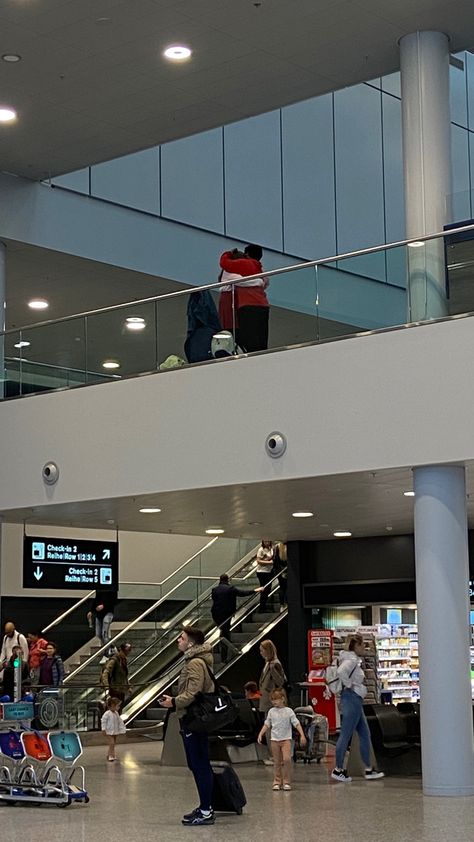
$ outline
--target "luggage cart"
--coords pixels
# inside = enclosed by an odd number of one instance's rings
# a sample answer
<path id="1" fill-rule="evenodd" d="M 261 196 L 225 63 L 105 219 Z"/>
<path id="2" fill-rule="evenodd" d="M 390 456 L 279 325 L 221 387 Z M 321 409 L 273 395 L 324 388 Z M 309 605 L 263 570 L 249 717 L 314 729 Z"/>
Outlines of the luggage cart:
<path id="1" fill-rule="evenodd" d="M 81 774 L 82 788 L 72 784 L 71 780 L 75 771 L 75 760 L 83 753 L 78 734 L 58 732 L 63 742 L 54 740 L 54 748 L 50 745 L 49 734 L 32 731 L 9 731 L 0 734 L 0 800 L 10 805 L 30 803 L 49 804 L 60 807 L 67 807 L 74 801 L 89 802 L 89 797 L 84 787 L 85 781 L 84 767 L 77 767 Z"/>

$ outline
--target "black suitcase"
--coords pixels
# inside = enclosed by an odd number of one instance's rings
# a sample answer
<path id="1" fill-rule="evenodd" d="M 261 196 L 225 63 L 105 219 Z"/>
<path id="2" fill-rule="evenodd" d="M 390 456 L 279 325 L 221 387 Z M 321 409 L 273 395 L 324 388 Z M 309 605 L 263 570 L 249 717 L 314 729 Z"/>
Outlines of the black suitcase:
<path id="1" fill-rule="evenodd" d="M 228 765 L 223 766 L 212 766 L 214 779 L 212 803 L 213 809 L 218 812 L 234 812 L 239 815 L 242 814 L 243 808 L 246 804 L 246 797 L 242 786 L 238 776 L 234 769 Z"/>

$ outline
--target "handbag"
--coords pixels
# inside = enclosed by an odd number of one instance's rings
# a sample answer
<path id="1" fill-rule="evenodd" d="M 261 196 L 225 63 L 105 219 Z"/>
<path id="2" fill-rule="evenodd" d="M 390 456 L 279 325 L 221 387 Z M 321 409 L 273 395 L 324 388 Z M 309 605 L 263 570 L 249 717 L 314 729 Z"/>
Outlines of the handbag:
<path id="1" fill-rule="evenodd" d="M 214 683 L 214 693 L 198 693 L 193 701 L 188 707 L 186 713 L 182 719 L 182 724 L 184 729 L 193 733 L 214 733 L 235 721 L 238 714 L 238 708 L 228 691 L 218 685 L 215 677 L 205 661 L 201 659 L 204 664 L 208 674 Z"/>

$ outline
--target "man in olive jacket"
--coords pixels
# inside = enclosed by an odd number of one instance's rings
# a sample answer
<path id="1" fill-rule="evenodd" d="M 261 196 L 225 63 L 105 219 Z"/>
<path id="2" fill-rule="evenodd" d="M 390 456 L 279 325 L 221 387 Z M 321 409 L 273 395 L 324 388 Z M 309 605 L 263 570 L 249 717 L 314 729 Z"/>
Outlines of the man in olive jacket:
<path id="1" fill-rule="evenodd" d="M 164 694 L 159 700 L 161 705 L 177 712 L 179 717 L 183 717 L 189 706 L 195 699 L 198 693 L 211 693 L 214 689 L 214 683 L 207 668 L 212 670 L 213 662 L 212 650 L 210 644 L 206 644 L 204 633 L 196 627 L 184 627 L 178 639 L 178 650 L 184 654 L 184 664 L 179 677 L 177 695 L 173 697 Z M 181 732 L 187 760 L 187 764 L 194 777 L 200 800 L 199 807 L 183 816 L 182 823 L 186 825 L 211 825 L 216 821 L 212 805 L 213 773 L 209 758 L 209 748 L 208 735 L 204 733 L 192 733 L 183 728 Z"/>

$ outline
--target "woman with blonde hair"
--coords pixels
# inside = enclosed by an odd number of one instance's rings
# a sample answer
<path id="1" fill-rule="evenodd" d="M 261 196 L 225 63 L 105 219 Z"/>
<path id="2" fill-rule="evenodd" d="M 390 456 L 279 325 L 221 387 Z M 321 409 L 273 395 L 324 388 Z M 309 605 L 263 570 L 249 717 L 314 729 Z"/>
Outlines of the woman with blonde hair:
<path id="1" fill-rule="evenodd" d="M 365 682 L 365 674 L 362 668 L 362 657 L 365 651 L 363 638 L 361 634 L 353 634 L 348 638 L 345 649 L 340 653 L 337 674 L 342 683 L 342 689 L 340 699 L 341 725 L 340 733 L 336 746 L 336 765 L 332 772 L 331 777 L 335 780 L 345 783 L 352 780 L 344 768 L 345 755 L 350 741 L 354 732 L 358 733 L 361 756 L 365 766 L 365 780 L 373 780 L 383 778 L 384 774 L 371 766 L 371 741 L 369 727 L 363 709 L 363 701 L 367 693 Z"/>
<path id="2" fill-rule="evenodd" d="M 267 639 L 260 643 L 260 653 L 265 662 L 259 681 L 259 689 L 262 695 L 260 699 L 259 708 L 260 712 L 267 714 L 272 706 L 270 696 L 273 691 L 284 687 L 286 680 L 284 669 L 278 657 L 276 648 L 274 644 L 271 640 Z"/>

